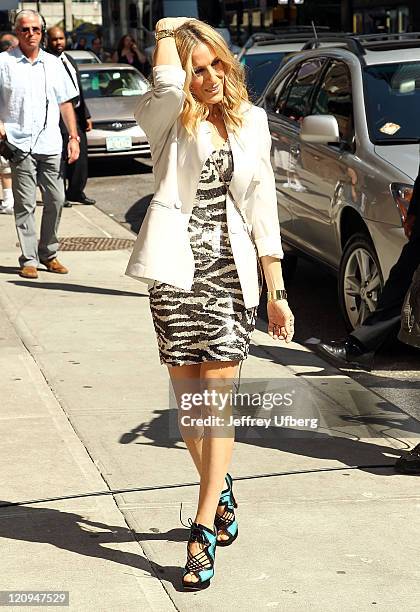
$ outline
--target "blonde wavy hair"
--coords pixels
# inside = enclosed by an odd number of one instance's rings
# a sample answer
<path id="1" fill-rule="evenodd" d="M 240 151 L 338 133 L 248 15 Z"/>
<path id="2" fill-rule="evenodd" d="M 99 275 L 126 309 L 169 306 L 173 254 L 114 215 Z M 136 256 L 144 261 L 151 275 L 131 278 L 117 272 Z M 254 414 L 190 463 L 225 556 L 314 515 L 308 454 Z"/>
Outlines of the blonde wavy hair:
<path id="1" fill-rule="evenodd" d="M 206 23 L 196 20 L 190 20 L 176 30 L 175 41 L 182 66 L 186 73 L 186 79 L 184 87 L 186 97 L 181 115 L 182 123 L 190 135 L 196 135 L 201 121 L 206 119 L 209 113 L 207 105 L 201 103 L 191 94 L 190 85 L 194 74 L 192 56 L 194 49 L 198 44 L 203 43 L 213 50 L 217 57 L 221 60 L 225 72 L 223 98 L 221 106 L 224 121 L 234 132 L 242 128 L 243 118 L 240 108 L 243 102 L 250 102 L 245 84 L 245 76 L 243 68 L 230 51 L 224 39 L 219 33 Z"/>

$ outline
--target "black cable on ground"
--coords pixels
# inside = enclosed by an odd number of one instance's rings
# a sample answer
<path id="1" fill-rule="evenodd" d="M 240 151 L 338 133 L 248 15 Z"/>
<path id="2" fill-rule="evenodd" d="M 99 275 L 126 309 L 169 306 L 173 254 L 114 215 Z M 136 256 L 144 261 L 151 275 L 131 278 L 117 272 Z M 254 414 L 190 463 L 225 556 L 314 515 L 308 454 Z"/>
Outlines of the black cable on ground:
<path id="1" fill-rule="evenodd" d="M 111 495 L 123 493 L 152 491 L 157 490 L 166 490 L 185 487 L 198 486 L 199 482 L 191 483 L 179 483 L 164 485 L 119 489 L 109 490 L 55 497 L 4 503 L 0 503 L 0 508 L 19 506 L 56 501 L 106 495 Z M 247 480 L 292 475 L 296 475 L 325 472 L 371 469 L 390 469 L 394 467 L 393 463 L 391 464 L 380 464 L 340 467 L 323 468 L 283 472 L 279 472 L 263 474 L 243 476 L 235 478 L 234 481 Z"/>

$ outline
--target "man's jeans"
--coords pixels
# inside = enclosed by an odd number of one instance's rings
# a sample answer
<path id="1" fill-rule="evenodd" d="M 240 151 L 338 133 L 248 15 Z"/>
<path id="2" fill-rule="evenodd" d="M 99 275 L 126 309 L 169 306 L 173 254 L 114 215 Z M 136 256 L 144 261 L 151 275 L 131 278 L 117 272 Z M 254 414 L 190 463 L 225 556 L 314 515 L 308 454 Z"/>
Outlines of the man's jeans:
<path id="1" fill-rule="evenodd" d="M 31 154 L 24 158 L 26 154 L 19 153 L 16 160 L 11 162 L 14 204 L 15 221 L 22 254 L 19 260 L 20 266 L 37 266 L 39 262 L 55 258 L 58 248 L 58 241 L 57 232 L 64 200 L 63 164 L 61 154 L 51 155 Z M 42 218 L 39 245 L 37 240 L 35 220 L 36 198 L 36 188 L 39 184 L 44 206 Z"/>

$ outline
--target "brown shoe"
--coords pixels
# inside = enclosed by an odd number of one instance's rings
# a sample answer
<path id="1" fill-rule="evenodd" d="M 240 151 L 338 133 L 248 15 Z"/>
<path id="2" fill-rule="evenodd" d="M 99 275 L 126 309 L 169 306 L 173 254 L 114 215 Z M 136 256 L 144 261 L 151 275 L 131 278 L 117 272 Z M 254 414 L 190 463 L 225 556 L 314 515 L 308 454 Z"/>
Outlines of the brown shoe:
<path id="1" fill-rule="evenodd" d="M 54 258 L 53 259 L 45 261 L 41 261 L 42 264 L 46 266 L 47 270 L 54 273 L 62 274 L 66 274 L 68 273 L 68 269 L 59 262 L 58 259 Z"/>
<path id="2" fill-rule="evenodd" d="M 33 279 L 39 278 L 38 277 L 37 268 L 33 266 L 22 266 L 19 272 L 19 275 L 24 278 Z"/>

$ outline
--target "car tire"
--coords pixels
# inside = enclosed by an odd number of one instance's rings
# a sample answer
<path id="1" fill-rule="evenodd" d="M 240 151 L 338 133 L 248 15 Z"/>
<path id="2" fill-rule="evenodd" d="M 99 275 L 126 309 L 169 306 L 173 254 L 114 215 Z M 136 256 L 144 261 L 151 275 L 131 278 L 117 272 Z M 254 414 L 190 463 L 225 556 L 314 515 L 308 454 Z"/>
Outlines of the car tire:
<path id="1" fill-rule="evenodd" d="M 338 290 L 340 306 L 348 332 L 352 330 L 363 322 L 370 313 L 374 310 L 384 283 L 379 261 L 373 243 L 366 234 L 356 234 L 347 241 L 340 261 Z"/>

